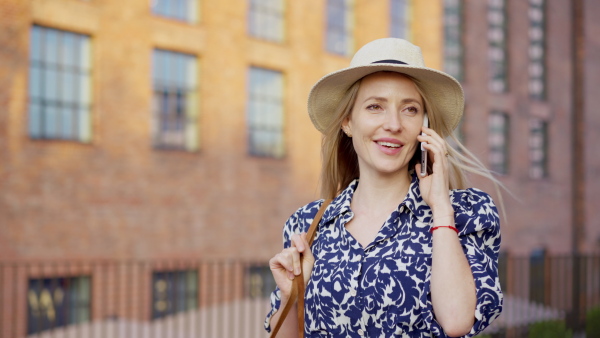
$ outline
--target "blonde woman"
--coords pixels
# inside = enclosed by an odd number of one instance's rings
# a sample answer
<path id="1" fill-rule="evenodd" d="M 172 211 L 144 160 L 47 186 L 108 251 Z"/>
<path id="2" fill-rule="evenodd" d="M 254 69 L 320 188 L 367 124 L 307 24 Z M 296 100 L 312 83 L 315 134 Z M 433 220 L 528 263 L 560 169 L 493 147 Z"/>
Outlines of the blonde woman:
<path id="1" fill-rule="evenodd" d="M 454 151 L 445 140 L 459 123 L 464 105 L 463 89 L 457 81 L 445 73 L 425 67 L 420 49 L 404 40 L 388 38 L 373 41 L 359 50 L 348 68 L 326 75 L 312 88 L 308 103 L 309 114 L 315 127 L 323 133 L 322 198 L 334 200 L 326 208 L 318 226 L 314 243 L 310 248 L 305 233 L 324 200 L 317 200 L 302 207 L 286 222 L 283 233 L 284 249 L 270 260 L 270 267 L 277 285 L 272 297 L 272 308 L 265 322 L 267 332 L 279 318 L 281 308 L 289 301 L 294 277 L 300 273 L 300 255 L 304 256 L 302 267 L 305 277 L 304 336 L 312 337 L 472 337 L 486 327 L 501 313 L 502 297 L 497 270 L 497 262 L 500 243 L 499 217 L 494 203 L 488 194 L 466 186 L 465 171 L 474 172 L 493 179 L 485 168 L 463 147 L 461 152 Z M 278 337 L 295 337 L 298 318 L 291 312 L 285 319 Z M 428 165 L 422 169 L 421 153 L 426 153 Z"/>

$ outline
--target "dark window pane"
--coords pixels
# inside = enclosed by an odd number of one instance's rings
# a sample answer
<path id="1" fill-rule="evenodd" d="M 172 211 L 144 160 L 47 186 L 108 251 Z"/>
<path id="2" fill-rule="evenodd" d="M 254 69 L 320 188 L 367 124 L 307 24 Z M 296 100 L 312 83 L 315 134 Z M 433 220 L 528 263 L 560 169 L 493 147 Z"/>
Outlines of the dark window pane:
<path id="1" fill-rule="evenodd" d="M 165 317 L 177 313 L 196 309 L 198 305 L 198 272 L 194 270 L 186 270 L 184 271 L 179 271 L 157 272 L 153 273 L 152 282 L 152 318 L 155 319 Z"/>
<path id="2" fill-rule="evenodd" d="M 52 329 L 78 323 L 86 322 L 90 320 L 90 311 L 91 295 L 90 288 L 90 277 L 74 277 L 64 278 L 58 277 L 55 278 L 30 279 L 28 283 L 27 300 L 27 330 L 28 334 L 33 334 Z"/>
<path id="3" fill-rule="evenodd" d="M 196 58 L 190 55 L 162 50 L 155 50 L 153 56 L 153 84 L 155 96 L 154 109 L 154 122 L 153 135 L 155 147 L 165 149 L 176 149 L 195 150 L 196 139 L 195 128 L 186 128 L 187 125 L 196 125 L 196 114 L 193 110 L 198 108 L 189 103 L 194 103 L 197 89 L 196 78 Z"/>

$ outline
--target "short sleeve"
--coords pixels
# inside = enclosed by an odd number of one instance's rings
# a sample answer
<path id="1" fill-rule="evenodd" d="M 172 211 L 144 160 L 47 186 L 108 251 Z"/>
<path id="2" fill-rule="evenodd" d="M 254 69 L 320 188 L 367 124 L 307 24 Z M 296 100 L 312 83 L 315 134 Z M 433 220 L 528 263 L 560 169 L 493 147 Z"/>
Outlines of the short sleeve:
<path id="1" fill-rule="evenodd" d="M 298 234 L 303 232 L 307 232 L 314 217 L 324 200 L 319 200 L 310 203 L 300 208 L 293 214 L 290 217 L 286 222 L 283 229 L 283 248 L 290 248 L 291 238 L 294 234 Z M 266 317 L 264 324 L 265 329 L 269 334 L 271 331 L 271 319 L 273 316 L 279 309 L 281 305 L 281 294 L 279 288 L 277 287 L 271 294 L 270 298 L 271 308 Z"/>
<path id="2" fill-rule="evenodd" d="M 459 231 L 459 239 L 472 271 L 476 289 L 476 299 L 475 322 L 469 334 L 463 337 L 473 337 L 490 325 L 500 314 L 502 310 L 503 297 L 498 274 L 498 258 L 501 238 L 499 218 L 496 206 L 488 194 L 480 190 L 471 188 L 466 190 L 456 190 L 451 192 L 451 200 L 455 214 L 455 224 Z M 439 334 L 444 330 L 433 320 L 432 325 L 432 331 Z"/>
<path id="3" fill-rule="evenodd" d="M 470 332 L 466 337 L 472 337 L 488 327 L 500 314 L 502 310 L 503 297 L 498 274 L 498 258 L 501 240 L 500 229 L 500 222 L 497 209 L 491 197 L 486 193 L 480 190 L 472 188 L 467 190 L 460 190 L 453 193 L 452 200 L 455 212 L 455 223 L 459 231 L 459 238 L 464 252 L 470 265 L 475 282 L 477 299 L 475 315 L 476 320 Z"/>

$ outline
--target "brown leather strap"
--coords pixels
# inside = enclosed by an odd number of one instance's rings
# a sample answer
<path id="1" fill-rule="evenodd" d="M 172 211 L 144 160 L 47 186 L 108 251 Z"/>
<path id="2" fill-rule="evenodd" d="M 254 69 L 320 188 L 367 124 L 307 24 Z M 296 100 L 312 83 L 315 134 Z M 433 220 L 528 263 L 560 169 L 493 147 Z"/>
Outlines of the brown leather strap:
<path id="1" fill-rule="evenodd" d="M 298 338 L 304 338 L 304 297 L 305 293 L 304 276 L 304 271 L 302 271 L 302 265 L 304 257 L 302 254 L 301 259 L 301 271 L 300 275 L 296 276 L 293 281 L 290 297 L 282 310 L 278 321 L 271 332 L 271 338 L 275 338 L 291 308 L 296 300 L 297 305 L 298 323 Z M 325 210 L 332 200 L 328 199 L 322 204 L 311 224 L 307 233 L 307 239 L 309 246 L 312 246 L 318 225 Z"/>

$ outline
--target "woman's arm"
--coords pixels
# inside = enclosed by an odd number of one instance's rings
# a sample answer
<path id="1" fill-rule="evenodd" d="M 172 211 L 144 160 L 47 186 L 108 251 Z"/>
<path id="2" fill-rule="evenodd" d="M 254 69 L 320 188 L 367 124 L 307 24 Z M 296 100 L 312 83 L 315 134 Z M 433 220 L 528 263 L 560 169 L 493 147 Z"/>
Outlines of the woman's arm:
<path id="1" fill-rule="evenodd" d="M 272 258 L 269 262 L 270 268 L 281 295 L 279 309 L 270 319 L 271 329 L 279 321 L 282 311 L 281 311 L 290 300 L 290 296 L 294 278 L 301 273 L 300 267 L 302 261 L 302 271 L 305 271 L 304 276 L 304 284 L 307 285 L 311 272 L 314 265 L 314 258 L 307 240 L 306 233 L 293 235 L 291 239 L 291 246 L 283 250 Z M 276 337 L 298 337 L 298 329 L 297 308 L 295 302 L 286 317 Z M 303 254 L 303 261 L 299 260 Z"/>
<path id="2" fill-rule="evenodd" d="M 463 250 L 457 234 L 454 230 L 447 228 L 439 228 L 433 232 L 432 264 L 431 277 L 431 299 L 435 316 L 437 321 L 448 335 L 452 337 L 459 337 L 469 333 L 475 321 L 476 293 L 474 279 L 468 262 Z M 449 212 L 442 214 L 436 211 L 433 216 L 433 227 L 440 226 L 454 226 L 454 214 L 451 207 Z"/>
<path id="3" fill-rule="evenodd" d="M 445 226 L 433 231 L 432 261 L 431 274 L 431 297 L 433 309 L 436 319 L 448 335 L 455 337 L 462 336 L 470 332 L 475 320 L 476 294 L 474 281 L 469 264 L 464 253 L 456 231 L 446 226 L 455 228 L 454 212 L 449 195 L 449 169 L 446 146 L 446 142 L 432 129 L 422 126 L 422 131 L 426 134 L 417 136 L 419 142 L 427 142 L 422 146 L 427 150 L 432 163 L 432 173 L 424 177 L 419 176 L 422 197 L 432 210 L 433 218 L 432 229 L 441 226 Z M 420 173 L 420 164 L 416 164 L 416 170 Z"/>
<path id="4" fill-rule="evenodd" d="M 297 319 L 297 311 L 296 304 L 294 304 L 287 315 L 276 337 L 281 337 L 285 338 L 290 337 L 296 338 L 298 335 L 297 328 L 298 324 Z M 280 311 L 277 311 L 271 318 L 271 329 L 273 329 L 275 324 L 279 321 L 283 307 L 285 306 L 288 300 L 281 299 Z"/>

